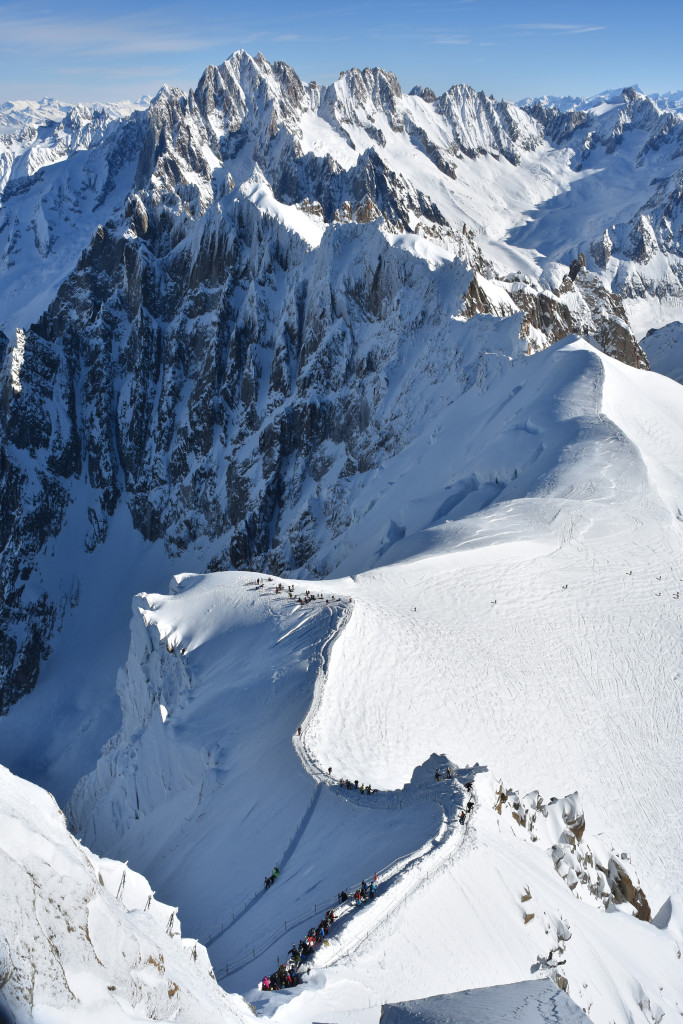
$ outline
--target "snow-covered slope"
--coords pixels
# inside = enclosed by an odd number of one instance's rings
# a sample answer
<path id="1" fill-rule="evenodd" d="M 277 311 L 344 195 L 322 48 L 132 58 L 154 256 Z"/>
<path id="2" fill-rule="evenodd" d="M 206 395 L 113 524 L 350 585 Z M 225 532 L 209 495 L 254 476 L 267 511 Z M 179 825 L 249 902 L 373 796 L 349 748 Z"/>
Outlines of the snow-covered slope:
<path id="1" fill-rule="evenodd" d="M 50 795 L 0 768 L 0 1017 L 15 1024 L 63 1021 L 110 1024 L 144 1020 L 179 1021 L 200 1024 L 210 1021 L 245 1022 L 253 1017 L 243 1000 L 225 994 L 216 984 L 205 948 L 193 939 L 181 939 L 177 908 L 158 903 L 145 879 L 122 863 L 94 856 L 68 833 L 63 815 Z"/>
<path id="2" fill-rule="evenodd" d="M 464 1017 L 472 1024 L 536 1024 L 553 1019 L 559 1024 L 574 1022 L 586 1024 L 588 1018 L 566 994 L 548 979 L 541 979 L 429 997 L 422 999 L 387 1005 L 382 1008 L 381 1024 L 450 1024 L 455 1016 Z"/>
<path id="3" fill-rule="evenodd" d="M 680 892 L 681 733 L 678 582 L 683 575 L 680 510 L 682 411 L 677 383 L 625 367 L 574 340 L 510 368 L 495 385 L 442 408 L 429 434 L 387 461 L 343 559 L 355 576 L 310 584 L 244 574 L 178 577 L 172 595 L 146 594 L 136 604 L 129 661 L 119 678 L 123 726 L 71 799 L 70 815 L 83 838 L 148 872 L 163 898 L 172 891 L 192 929 L 200 928 L 226 984 L 245 992 L 324 912 L 337 891 L 377 872 L 390 893 L 371 915 L 347 920 L 336 950 L 351 958 L 332 964 L 282 1019 L 321 1019 L 348 999 L 357 1020 L 369 1020 L 381 1001 L 525 978 L 561 917 L 582 935 L 567 963 L 570 992 L 598 1023 L 680 996 L 675 934 L 604 912 L 605 897 L 621 892 L 646 919 L 673 892 Z M 495 786 L 464 767 L 445 789 L 434 788 L 433 772 L 445 759 L 459 766 L 478 762 L 514 786 L 552 794 L 579 789 L 590 829 L 616 844 L 617 857 L 594 836 L 580 849 L 560 833 L 582 814 L 571 800 L 540 832 L 539 802 L 505 801 L 514 843 L 497 823 Z M 477 780 L 476 844 L 458 820 L 466 780 Z M 541 890 L 535 924 L 525 924 L 519 901 L 526 885 Z M 380 790 L 369 796 L 337 787 L 340 776 Z M 573 872 L 586 888 L 586 908 L 577 908 Z M 267 892 L 262 879 L 278 863 L 283 873 Z M 623 851 L 630 855 L 628 883 L 617 868 Z M 467 922 L 454 932 L 446 921 Z"/>
<path id="4" fill-rule="evenodd" d="M 446 1019 L 476 1019 L 477 988 L 512 984 L 532 978 L 552 977 L 594 1022 L 625 1020 L 650 1022 L 680 1015 L 682 1002 L 680 975 L 681 907 L 667 907 L 660 927 L 635 919 L 626 903 L 605 912 L 586 891 L 582 881 L 564 882 L 552 862 L 558 847 L 547 848 L 554 828 L 567 826 L 559 812 L 569 801 L 559 801 L 536 813 L 542 832 L 535 838 L 503 807 L 500 817 L 493 807 L 492 791 L 485 784 L 477 787 L 477 801 L 459 852 L 423 868 L 410 893 L 395 901 L 390 891 L 361 910 L 354 935 L 350 924 L 316 955 L 308 982 L 293 1000 L 278 993 L 260 999 L 255 1005 L 275 1021 L 344 1020 L 366 1023 L 377 1022 L 379 1006 L 469 988 L 475 1013 Z M 575 849 L 586 848 L 591 841 L 587 834 Z M 493 1020 L 505 1019 L 502 1005 Z M 527 802 L 538 802 L 537 792 Z"/>
<path id="5" fill-rule="evenodd" d="M 630 89 L 607 110 L 526 112 L 459 85 L 437 99 L 425 91 L 405 97 L 389 72 L 352 70 L 327 89 L 301 82 L 289 67 L 239 53 L 203 75 L 196 91 L 162 90 L 151 105 L 4 192 L 0 220 L 0 277 L 4 354 L 0 392 L 0 529 L 3 630 L 0 750 L 4 761 L 68 797 L 71 822 L 99 853 L 129 861 L 208 946 L 222 983 L 246 992 L 323 913 L 341 888 L 378 872 L 382 891 L 373 905 L 344 909 L 303 993 L 255 997 L 281 1020 L 376 1020 L 382 1002 L 555 973 L 596 1023 L 654 1024 L 679 1012 L 679 910 L 681 819 L 680 617 L 683 417 L 680 384 L 652 372 L 636 339 L 680 303 L 678 152 L 683 120 Z M 546 800 L 578 789 L 592 837 L 579 835 L 580 799 Z M 567 950 L 566 974 L 544 948 L 548 939 Z M 453 776 L 435 789 L 434 771 L 449 764 Z M 459 822 L 472 782 L 476 809 Z M 262 881 L 278 863 L 282 875 L 266 892 Z M 377 791 L 338 787 L 342 776 Z M 539 908 L 528 921 L 526 886 Z"/>

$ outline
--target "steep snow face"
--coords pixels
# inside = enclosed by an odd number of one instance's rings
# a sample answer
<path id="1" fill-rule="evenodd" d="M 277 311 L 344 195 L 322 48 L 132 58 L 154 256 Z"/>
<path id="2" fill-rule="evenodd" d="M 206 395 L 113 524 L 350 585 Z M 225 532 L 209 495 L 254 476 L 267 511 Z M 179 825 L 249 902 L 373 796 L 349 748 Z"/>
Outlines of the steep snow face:
<path id="1" fill-rule="evenodd" d="M 143 142 L 140 115 L 134 115 L 122 122 L 111 118 L 106 112 L 78 107 L 70 111 L 59 125 L 26 128 L 18 140 L 12 135 L 0 140 L 0 279 L 3 291 L 0 309 L 0 327 L 14 335 L 15 329 L 29 327 L 46 309 L 57 293 L 60 285 L 75 268 L 84 249 L 98 227 L 121 210 L 125 197 L 132 187 L 137 159 Z"/>
<path id="2" fill-rule="evenodd" d="M 232 1022 L 252 1020 L 252 1014 L 241 999 L 225 994 L 216 984 L 205 948 L 194 940 L 181 938 L 177 909 L 158 903 L 145 879 L 122 863 L 97 857 L 84 848 L 67 832 L 64 818 L 51 796 L 0 767 L 0 890 L 3 910 L 0 928 L 0 1012 L 12 1022 L 59 1020 L 121 1024 L 125 1021 L 164 1020 L 203 1024 L 206 1020 Z"/>

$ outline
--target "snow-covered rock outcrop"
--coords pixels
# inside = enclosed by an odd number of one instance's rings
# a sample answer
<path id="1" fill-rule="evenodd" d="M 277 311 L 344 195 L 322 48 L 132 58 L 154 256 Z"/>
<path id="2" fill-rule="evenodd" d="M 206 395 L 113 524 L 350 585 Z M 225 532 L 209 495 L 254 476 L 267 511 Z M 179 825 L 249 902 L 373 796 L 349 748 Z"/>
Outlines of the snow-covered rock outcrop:
<path id="1" fill-rule="evenodd" d="M 252 1013 L 241 998 L 227 995 L 217 986 L 205 947 L 192 939 L 182 939 L 176 908 L 157 902 L 146 880 L 124 864 L 95 856 L 68 834 L 64 818 L 50 794 L 0 768 L 0 1015 L 14 1024 L 59 1020 L 121 1024 L 125 1021 L 156 1020 L 203 1024 L 207 1021 L 244 1022 L 252 1019 Z"/>

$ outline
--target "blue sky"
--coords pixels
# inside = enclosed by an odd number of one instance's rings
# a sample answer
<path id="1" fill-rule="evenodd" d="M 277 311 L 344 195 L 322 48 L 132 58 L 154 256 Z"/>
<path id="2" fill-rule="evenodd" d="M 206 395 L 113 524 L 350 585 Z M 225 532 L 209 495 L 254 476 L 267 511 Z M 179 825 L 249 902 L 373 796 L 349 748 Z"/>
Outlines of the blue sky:
<path id="1" fill-rule="evenodd" d="M 600 3 L 523 0 L 513 3 L 496 0 L 375 0 L 371 3 L 291 0 L 234 3 L 229 0 L 187 0 L 183 3 L 64 1 L 57 5 L 36 2 L 4 3 L 0 0 L 0 100 L 51 96 L 68 101 L 131 99 L 145 93 L 154 94 L 164 82 L 187 89 L 195 84 L 206 65 L 219 63 L 238 47 L 290 63 L 304 80 L 331 83 L 342 69 L 378 65 L 394 71 L 406 91 L 417 83 L 431 86 L 437 93 L 460 81 L 510 100 L 532 94 L 589 95 L 601 90 L 636 83 L 647 92 L 683 89 L 683 3 L 667 0 L 649 5 L 633 0 Z"/>

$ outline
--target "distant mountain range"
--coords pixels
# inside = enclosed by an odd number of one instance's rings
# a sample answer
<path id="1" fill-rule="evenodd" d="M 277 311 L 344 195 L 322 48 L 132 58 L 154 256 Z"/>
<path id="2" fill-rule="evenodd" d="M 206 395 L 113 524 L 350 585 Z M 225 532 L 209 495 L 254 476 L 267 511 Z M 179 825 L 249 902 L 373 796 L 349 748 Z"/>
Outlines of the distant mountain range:
<path id="1" fill-rule="evenodd" d="M 623 89 L 609 89 L 589 97 L 569 96 L 548 96 L 526 97 L 518 101 L 519 105 L 526 108 L 539 104 L 543 106 L 552 106 L 564 112 L 579 110 L 592 110 L 606 104 L 620 103 L 623 92 Z M 639 86 L 634 84 L 630 88 L 640 94 L 646 95 L 655 102 L 661 110 L 677 110 L 683 107 L 683 90 L 671 91 L 664 93 L 653 93 L 645 94 Z"/>

